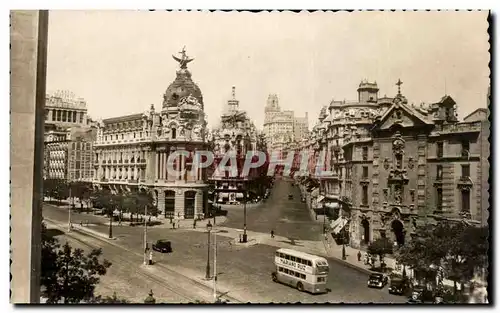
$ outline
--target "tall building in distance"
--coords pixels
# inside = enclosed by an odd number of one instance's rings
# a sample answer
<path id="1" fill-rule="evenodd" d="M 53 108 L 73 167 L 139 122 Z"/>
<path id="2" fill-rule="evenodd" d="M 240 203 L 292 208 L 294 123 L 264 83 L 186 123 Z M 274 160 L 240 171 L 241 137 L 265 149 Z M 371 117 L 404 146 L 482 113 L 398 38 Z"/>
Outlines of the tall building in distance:
<path id="1" fill-rule="evenodd" d="M 54 93 L 46 95 L 44 140 L 45 144 L 44 155 L 44 179 L 51 179 L 78 180 L 92 180 L 93 174 L 92 151 L 92 146 L 96 133 L 95 123 L 88 117 L 86 101 L 69 91 L 58 91 Z"/>
<path id="2" fill-rule="evenodd" d="M 180 58 L 172 56 L 181 65 L 173 82 L 164 91 L 161 112 L 156 112 L 153 104 L 147 112 L 106 119 L 99 123 L 96 142 L 94 146 L 95 173 L 94 180 L 96 187 L 109 189 L 116 193 L 141 190 L 151 193 L 159 210 L 166 216 L 174 216 L 180 219 L 191 219 L 201 217 L 206 213 L 208 197 L 206 169 L 193 170 L 193 166 L 195 151 L 206 150 L 206 119 L 201 89 L 193 81 L 187 65 L 191 60 L 183 49 Z M 171 156 L 173 169 L 166 164 Z M 177 151 L 187 151 L 188 155 L 176 153 Z"/>
<path id="3" fill-rule="evenodd" d="M 399 245 L 404 245 L 411 237 L 418 225 L 435 223 L 440 220 L 461 221 L 476 225 L 486 225 L 488 214 L 489 133 L 488 110 L 478 109 L 459 121 L 457 117 L 457 104 L 450 95 L 445 95 L 436 103 L 414 105 L 409 103 L 401 89 L 402 81 L 397 81 L 398 91 L 395 97 L 379 97 L 377 84 L 364 81 L 358 87 L 358 101 L 333 101 L 321 111 L 318 122 L 308 140 L 301 148 L 311 155 L 310 176 L 302 181 L 305 185 L 317 186 L 308 193 L 310 204 L 316 203 L 319 210 L 327 212 L 331 220 L 331 229 L 334 235 L 346 236 L 353 247 L 365 247 L 378 237 L 386 236 Z M 331 171 L 328 175 L 319 175 L 314 170 L 319 156 L 323 157 L 324 170 Z"/>
<path id="4" fill-rule="evenodd" d="M 286 110 L 282 110 L 279 105 L 279 100 L 277 94 L 271 94 L 268 97 L 265 109 L 265 114 L 263 131 L 267 142 L 267 147 L 269 151 L 283 151 L 290 147 L 291 144 L 299 142 L 308 132 L 308 116 L 306 112 L 305 117 L 296 117 L 294 111 Z"/>

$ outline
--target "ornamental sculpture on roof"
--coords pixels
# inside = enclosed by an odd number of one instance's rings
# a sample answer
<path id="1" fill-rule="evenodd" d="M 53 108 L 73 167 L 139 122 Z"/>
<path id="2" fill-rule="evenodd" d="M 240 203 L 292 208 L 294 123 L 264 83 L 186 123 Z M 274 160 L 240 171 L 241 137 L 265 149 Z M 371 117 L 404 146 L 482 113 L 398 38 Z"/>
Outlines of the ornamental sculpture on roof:
<path id="1" fill-rule="evenodd" d="M 187 69 L 187 64 L 195 59 L 193 58 L 189 58 L 186 53 L 185 46 L 184 46 L 182 51 L 178 52 L 181 54 L 181 58 L 179 58 L 173 55 L 171 56 L 178 62 L 179 62 L 181 70 L 182 69 Z"/>

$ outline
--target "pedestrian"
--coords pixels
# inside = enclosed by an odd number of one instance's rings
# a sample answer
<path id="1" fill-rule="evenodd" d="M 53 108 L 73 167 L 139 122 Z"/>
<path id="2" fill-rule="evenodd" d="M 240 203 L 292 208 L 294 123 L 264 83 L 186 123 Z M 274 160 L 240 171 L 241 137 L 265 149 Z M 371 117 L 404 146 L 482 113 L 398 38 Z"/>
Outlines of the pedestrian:
<path id="1" fill-rule="evenodd" d="M 175 220 L 172 224 L 172 229 L 175 229 L 175 223 L 176 225 Z"/>
<path id="2" fill-rule="evenodd" d="M 174 223 L 173 222 L 173 217 L 174 216 L 170 215 L 170 224 Z"/>
<path id="3" fill-rule="evenodd" d="M 272 238 L 276 237 L 274 235 L 274 230 L 271 230 L 271 238 Z"/>
<path id="4" fill-rule="evenodd" d="M 357 255 L 358 257 L 358 261 L 362 261 L 361 260 L 362 255 L 360 251 L 359 250 Z"/>
<path id="5" fill-rule="evenodd" d="M 194 219 L 193 222 L 193 229 L 196 229 L 196 219 Z"/>
<path id="6" fill-rule="evenodd" d="M 149 256 L 149 265 L 153 265 L 153 251 L 150 251 Z"/>

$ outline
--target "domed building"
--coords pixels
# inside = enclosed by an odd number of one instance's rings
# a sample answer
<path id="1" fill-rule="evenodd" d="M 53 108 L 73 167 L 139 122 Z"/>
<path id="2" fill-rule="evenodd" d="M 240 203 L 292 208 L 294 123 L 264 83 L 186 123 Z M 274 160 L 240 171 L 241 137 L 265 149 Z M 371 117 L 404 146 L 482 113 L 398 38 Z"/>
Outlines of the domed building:
<path id="1" fill-rule="evenodd" d="M 96 175 L 94 181 L 97 186 L 108 188 L 117 193 L 125 193 L 140 189 L 150 192 L 158 208 L 165 217 L 174 217 L 180 219 L 202 218 L 206 212 L 207 194 L 206 174 L 204 169 L 192 170 L 196 151 L 206 150 L 206 117 L 204 111 L 202 91 L 192 80 L 187 64 L 192 61 L 183 49 L 180 58 L 173 56 L 180 66 L 173 81 L 164 92 L 161 112 L 156 112 L 154 106 L 144 113 L 105 119 L 99 124 L 95 158 Z M 173 166 L 167 166 L 169 161 Z"/>

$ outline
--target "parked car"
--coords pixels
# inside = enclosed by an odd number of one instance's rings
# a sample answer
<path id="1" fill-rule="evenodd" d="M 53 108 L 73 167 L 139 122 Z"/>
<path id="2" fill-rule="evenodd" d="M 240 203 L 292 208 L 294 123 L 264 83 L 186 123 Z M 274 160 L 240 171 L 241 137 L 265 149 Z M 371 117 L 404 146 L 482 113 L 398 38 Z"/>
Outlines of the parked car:
<path id="1" fill-rule="evenodd" d="M 380 273 L 373 273 L 369 276 L 368 283 L 368 287 L 383 288 L 388 282 L 388 276 L 384 274 Z"/>
<path id="2" fill-rule="evenodd" d="M 293 200 L 293 195 L 291 194 L 289 194 L 288 197 L 289 200 Z"/>
<path id="3" fill-rule="evenodd" d="M 390 282 L 390 286 L 389 286 L 388 290 L 390 294 L 403 295 L 407 295 L 411 290 L 409 280 L 406 278 L 397 277 L 393 277 Z"/>
<path id="4" fill-rule="evenodd" d="M 166 240 L 158 240 L 157 242 L 152 245 L 153 250 L 156 251 L 163 253 L 168 253 L 172 252 L 171 242 Z"/>

